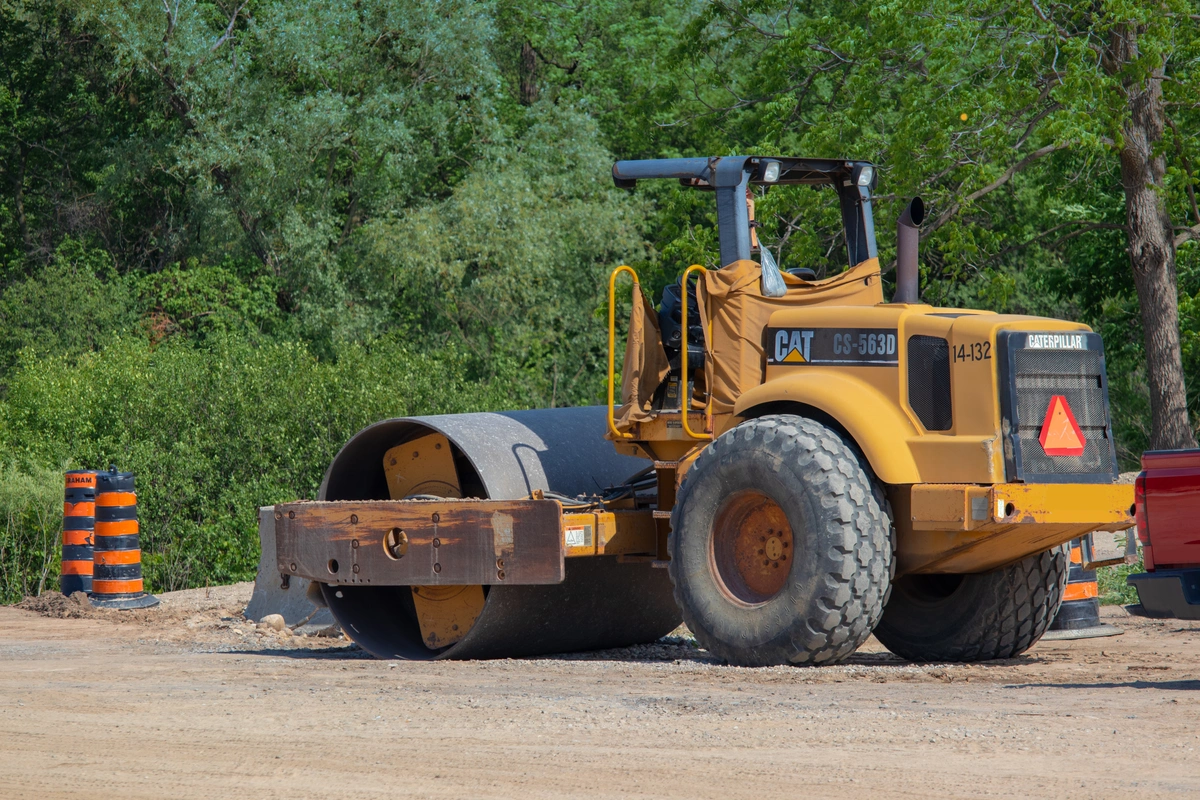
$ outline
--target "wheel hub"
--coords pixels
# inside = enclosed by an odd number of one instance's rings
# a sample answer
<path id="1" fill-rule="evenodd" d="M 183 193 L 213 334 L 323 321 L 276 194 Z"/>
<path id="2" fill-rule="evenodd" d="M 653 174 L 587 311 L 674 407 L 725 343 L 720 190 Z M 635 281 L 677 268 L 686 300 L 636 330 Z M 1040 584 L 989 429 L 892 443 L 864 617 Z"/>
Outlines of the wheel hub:
<path id="1" fill-rule="evenodd" d="M 763 603 L 779 593 L 786 585 L 793 557 L 793 535 L 784 511 L 775 501 L 762 492 L 750 490 L 736 493 L 727 498 L 718 511 L 714 520 L 711 555 L 712 567 L 725 593 L 738 602 L 751 605 Z"/>
<path id="2" fill-rule="evenodd" d="M 781 539 L 777 536 L 772 536 L 765 541 L 765 554 L 768 559 L 772 561 L 779 561 L 783 555 L 783 544 Z"/>

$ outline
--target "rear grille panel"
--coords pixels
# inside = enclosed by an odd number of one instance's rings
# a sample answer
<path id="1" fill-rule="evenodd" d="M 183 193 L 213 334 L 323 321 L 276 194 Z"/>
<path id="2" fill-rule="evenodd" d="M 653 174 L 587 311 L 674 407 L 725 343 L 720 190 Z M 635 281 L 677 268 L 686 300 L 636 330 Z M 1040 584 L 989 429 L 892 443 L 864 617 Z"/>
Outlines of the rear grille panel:
<path id="1" fill-rule="evenodd" d="M 950 376 L 950 354 L 947 340 L 940 337 L 916 335 L 909 337 L 907 345 L 908 383 L 909 405 L 917 415 L 925 429 L 931 431 L 946 431 L 952 427 L 952 402 Z"/>
<path id="2" fill-rule="evenodd" d="M 1030 335 L 1024 332 L 1004 331 L 997 336 L 1006 463 L 1009 479 L 1031 482 L 1110 482 L 1116 477 L 1116 464 L 1108 408 L 1107 383 L 1102 341 L 1098 334 L 1086 334 L 1081 337 L 1086 349 L 1036 349 L 1027 347 Z M 1079 456 L 1048 456 L 1038 440 L 1051 400 L 1056 394 L 1065 398 L 1083 434 L 1085 451 Z"/>

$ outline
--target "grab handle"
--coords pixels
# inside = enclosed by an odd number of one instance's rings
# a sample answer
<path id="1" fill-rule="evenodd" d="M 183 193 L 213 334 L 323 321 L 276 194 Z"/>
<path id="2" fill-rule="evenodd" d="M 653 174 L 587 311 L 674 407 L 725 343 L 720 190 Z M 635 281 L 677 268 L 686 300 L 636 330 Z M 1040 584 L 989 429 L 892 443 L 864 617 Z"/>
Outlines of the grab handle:
<path id="1" fill-rule="evenodd" d="M 635 436 L 631 433 L 624 433 L 618 430 L 615 424 L 615 306 L 615 291 L 617 278 L 623 273 L 627 273 L 633 278 L 633 291 L 640 291 L 640 283 L 636 272 L 630 267 L 622 264 L 611 273 L 609 282 L 608 313 L 608 396 L 607 422 L 608 430 L 613 437 L 621 439 L 631 439 Z"/>

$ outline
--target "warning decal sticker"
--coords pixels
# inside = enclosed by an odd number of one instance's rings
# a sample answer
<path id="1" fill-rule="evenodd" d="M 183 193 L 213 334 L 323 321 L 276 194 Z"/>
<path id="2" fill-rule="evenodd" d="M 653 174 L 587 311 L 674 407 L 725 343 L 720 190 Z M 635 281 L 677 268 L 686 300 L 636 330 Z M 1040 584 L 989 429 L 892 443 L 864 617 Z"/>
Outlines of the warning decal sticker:
<path id="1" fill-rule="evenodd" d="M 567 547 L 586 547 L 592 545 L 592 526 L 588 525 L 582 526 L 569 526 L 564 528 L 564 542 Z"/>
<path id="2" fill-rule="evenodd" d="M 1054 395 L 1050 400 L 1039 438 L 1040 443 L 1045 453 L 1050 456 L 1078 456 L 1083 454 L 1086 441 L 1065 397 L 1061 395 Z"/>

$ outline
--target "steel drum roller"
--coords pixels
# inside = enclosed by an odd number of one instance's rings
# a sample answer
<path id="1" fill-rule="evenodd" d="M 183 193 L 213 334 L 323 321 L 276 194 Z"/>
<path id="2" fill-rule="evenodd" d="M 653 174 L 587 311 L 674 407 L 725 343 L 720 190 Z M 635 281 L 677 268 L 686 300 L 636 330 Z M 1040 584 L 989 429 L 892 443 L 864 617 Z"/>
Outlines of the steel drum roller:
<path id="1" fill-rule="evenodd" d="M 486 586 L 482 610 L 464 637 L 447 647 L 431 649 L 423 638 L 410 586 L 323 586 L 323 594 L 334 616 L 350 638 L 377 657 L 406 659 L 479 658 L 513 657 L 623 646 L 654 641 L 674 629 L 681 620 L 667 572 L 644 563 L 617 563 L 616 556 L 567 559 L 563 584 Z M 335 457 L 321 486 L 319 500 L 377 500 L 391 497 L 384 465 L 385 454 L 397 446 L 439 432 L 451 445 L 461 496 L 503 500 L 523 499 L 536 489 L 572 496 L 597 493 L 648 467 L 650 462 L 617 454 L 604 436 L 605 408 L 591 407 L 401 418 L 380 422 L 357 433 Z"/>

